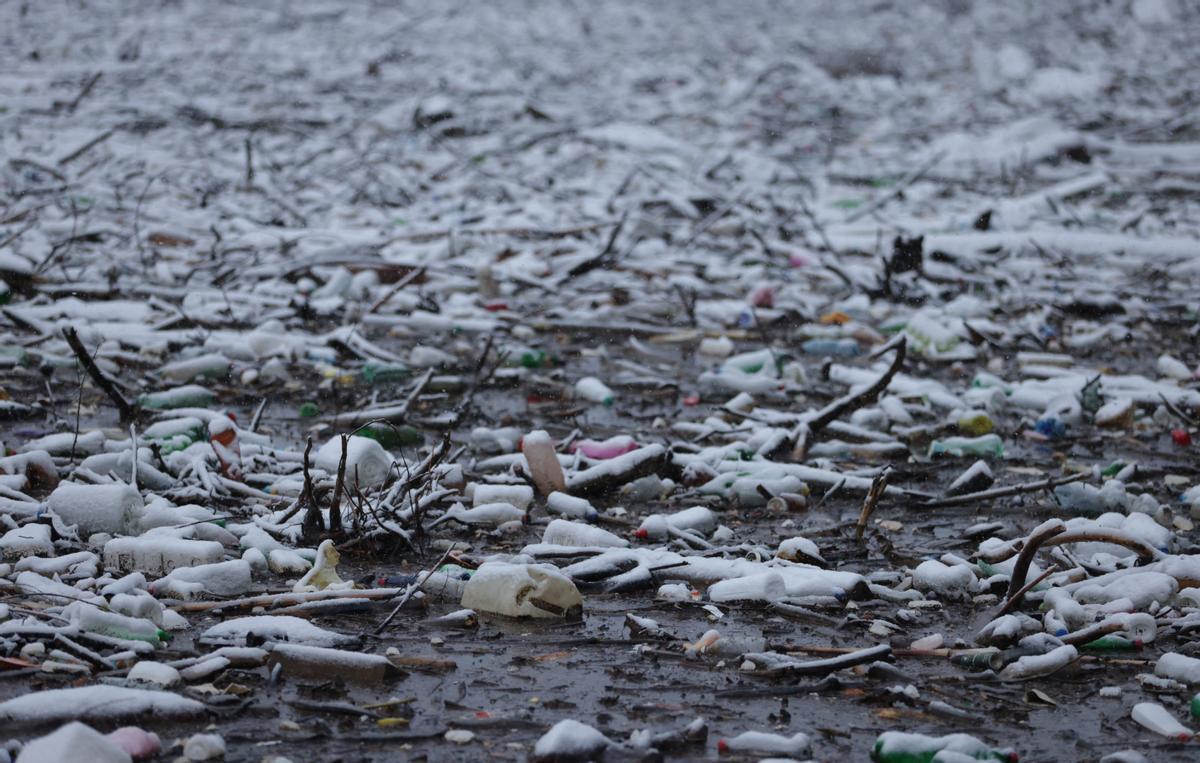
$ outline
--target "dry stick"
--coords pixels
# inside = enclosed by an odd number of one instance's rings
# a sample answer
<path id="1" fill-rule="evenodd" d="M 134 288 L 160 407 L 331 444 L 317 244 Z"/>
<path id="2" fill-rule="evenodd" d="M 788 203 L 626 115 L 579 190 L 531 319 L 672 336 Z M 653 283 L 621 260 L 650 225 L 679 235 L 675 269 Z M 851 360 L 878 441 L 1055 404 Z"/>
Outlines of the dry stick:
<path id="1" fill-rule="evenodd" d="M 114 135 L 117 130 L 111 129 L 102 133 L 68 154 L 57 160 L 58 166 L 64 166 L 82 155 Z"/>
<path id="2" fill-rule="evenodd" d="M 383 631 L 398 614 L 402 608 L 416 591 L 420 590 L 423 585 L 429 578 L 451 555 L 453 548 L 448 548 L 443 554 L 439 561 L 435 564 L 425 573 L 423 577 L 409 588 L 396 606 L 388 616 L 375 628 L 374 633 L 376 635 Z"/>
<path id="3" fill-rule="evenodd" d="M 101 77 L 104 72 L 100 71 L 94 74 L 85 84 L 81 90 L 71 102 L 65 104 L 69 112 L 73 113 L 85 97 L 89 94 Z"/>
<path id="4" fill-rule="evenodd" d="M 136 417 L 137 408 L 129 403 L 110 380 L 103 373 L 98 367 L 83 345 L 73 327 L 67 326 L 61 330 L 71 348 L 93 381 L 101 388 L 117 407 L 122 422 L 129 421 Z"/>
<path id="5" fill-rule="evenodd" d="M 1187 425 L 1192 426 L 1197 426 L 1197 420 L 1180 409 L 1172 403 L 1160 392 L 1159 396 L 1167 410 L 1178 418 Z"/>
<path id="6" fill-rule="evenodd" d="M 875 199 L 866 205 L 854 211 L 843 220 L 843 224 L 851 223 L 860 218 L 875 211 L 893 199 L 899 197 L 907 187 L 916 182 L 944 158 L 947 153 L 943 151 L 934 155 L 923 165 L 902 178 L 890 192 Z"/>
<path id="7" fill-rule="evenodd" d="M 855 534 L 856 542 L 862 542 L 865 529 L 870 518 L 886 489 L 890 474 L 890 466 L 876 476 L 872 482 L 856 525 Z"/>
<path id="8" fill-rule="evenodd" d="M 1001 487 L 953 497 L 938 499 L 921 504 L 921 508 L 936 508 L 960 505 L 980 501 L 1038 491 L 1048 489 L 1082 480 L 1089 476 L 1086 472 L 1061 478 L 1041 480 L 1041 481 Z"/>
<path id="9" fill-rule="evenodd" d="M 901 368 L 906 356 L 907 340 L 903 334 L 879 349 L 878 354 L 894 349 L 895 355 L 891 365 L 873 384 L 858 393 L 847 395 L 831 403 L 817 413 L 813 419 L 805 421 L 797 428 L 795 436 L 796 442 L 793 448 L 793 456 L 801 461 L 806 455 L 809 442 L 829 424 L 840 417 L 871 403 L 884 391 Z M 806 435 L 802 442 L 801 433 Z"/>
<path id="10" fill-rule="evenodd" d="M 1038 529 L 1027 540 L 1014 566 L 1013 572 L 1006 597 L 1012 601 L 1012 606 L 1019 605 L 1023 596 L 1021 589 L 1025 582 L 1029 567 L 1041 545 L 1055 536 L 1061 534 L 1066 531 L 1066 527 L 1060 522 L 1046 524 Z"/>
<path id="11" fill-rule="evenodd" d="M 248 429 L 251 432 L 256 432 L 259 425 L 268 401 L 268 397 L 264 397 L 260 402 L 255 411 L 251 419 Z"/>
<path id="12" fill-rule="evenodd" d="M 624 213 L 611 232 L 606 245 L 600 253 L 581 262 L 572 267 L 559 282 L 560 286 L 567 281 L 588 272 L 604 263 L 610 256 L 614 250 L 617 239 L 624 227 L 629 213 Z"/>
<path id="13" fill-rule="evenodd" d="M 349 435 L 340 434 L 341 454 L 336 479 L 334 493 L 331 505 L 329 528 L 331 534 L 342 532 L 341 509 L 340 503 L 345 484 L 345 476 L 347 461 Z"/>
<path id="14" fill-rule="evenodd" d="M 367 314 L 373 314 L 381 307 L 406 286 L 424 275 L 426 271 L 425 267 L 423 266 L 410 272 L 394 285 L 391 289 L 368 308 Z"/>
<path id="15" fill-rule="evenodd" d="M 994 619 L 1006 614 L 1013 609 L 1023 596 L 1029 591 L 1059 569 L 1058 565 L 1054 564 L 1049 567 L 1036 578 L 1032 581 L 1021 587 L 1013 596 L 1008 598 L 1002 607 L 998 610 L 993 619 Z"/>

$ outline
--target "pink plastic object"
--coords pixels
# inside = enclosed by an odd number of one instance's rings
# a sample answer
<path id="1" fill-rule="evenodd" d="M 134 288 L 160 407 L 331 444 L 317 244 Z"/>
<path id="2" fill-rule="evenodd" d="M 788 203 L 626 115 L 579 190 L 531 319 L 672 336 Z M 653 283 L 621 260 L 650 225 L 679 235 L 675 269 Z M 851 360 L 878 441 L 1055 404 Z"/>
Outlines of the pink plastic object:
<path id="1" fill-rule="evenodd" d="M 588 440 L 582 440 L 573 444 L 571 452 L 580 452 L 589 459 L 604 460 L 615 458 L 635 450 L 639 447 L 635 440 L 631 437 L 626 435 L 618 435 L 602 441 Z"/>
<path id="2" fill-rule="evenodd" d="M 155 734 L 134 726 L 128 726 L 119 728 L 107 735 L 108 739 L 125 751 L 135 760 L 148 759 L 160 753 L 162 748 L 160 738 Z"/>

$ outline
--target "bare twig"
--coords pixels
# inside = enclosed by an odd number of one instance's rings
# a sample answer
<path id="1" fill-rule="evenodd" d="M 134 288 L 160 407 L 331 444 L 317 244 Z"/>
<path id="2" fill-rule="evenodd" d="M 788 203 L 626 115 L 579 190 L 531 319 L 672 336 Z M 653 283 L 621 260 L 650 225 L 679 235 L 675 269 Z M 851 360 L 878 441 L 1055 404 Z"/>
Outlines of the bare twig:
<path id="1" fill-rule="evenodd" d="M 890 468 L 886 468 L 873 479 L 855 528 L 855 538 L 857 542 L 862 542 L 865 529 L 871 516 L 884 493 L 890 476 Z"/>
<path id="2" fill-rule="evenodd" d="M 859 392 L 847 395 L 834 401 L 801 423 L 794 433 L 793 457 L 802 460 L 807 455 L 807 449 L 814 437 L 832 422 L 844 415 L 871 403 L 886 389 L 902 366 L 906 356 L 907 338 L 902 334 L 880 349 L 877 354 L 892 350 L 896 353 L 890 366 L 874 383 Z"/>
<path id="3" fill-rule="evenodd" d="M 349 435 L 343 434 L 340 437 L 341 453 L 330 511 L 329 529 L 332 534 L 340 533 L 342 529 L 341 512 L 341 499 L 345 484 Z"/>
<path id="4" fill-rule="evenodd" d="M 137 408 L 128 402 L 112 382 L 103 373 L 98 367 L 81 342 L 74 327 L 63 327 L 62 332 L 69 345 L 91 378 L 113 402 L 117 408 L 122 422 L 130 421 L 136 417 Z"/>
<path id="5" fill-rule="evenodd" d="M 1032 533 L 1026 541 L 1015 563 L 1007 594 L 1007 598 L 1011 601 L 1011 607 L 1019 606 L 1024 594 L 1022 589 L 1031 563 L 1038 550 L 1045 542 L 1066 531 L 1066 526 L 1060 521 L 1055 520 L 1043 524 Z"/>
<path id="6" fill-rule="evenodd" d="M 419 581 L 415 582 L 407 591 L 395 607 L 383 621 L 375 628 L 374 633 L 377 635 L 385 629 L 401 610 L 407 602 L 424 584 L 435 571 L 450 557 L 453 549 L 449 547 L 443 554 L 437 563 L 430 567 Z"/>
<path id="7" fill-rule="evenodd" d="M 997 612 L 995 617 L 999 617 L 1007 613 L 1020 602 L 1023 596 L 1048 577 L 1059 569 L 1057 564 L 1053 564 L 1045 570 L 1033 580 L 1023 586 L 1007 599 L 1003 606 Z"/>
<path id="8" fill-rule="evenodd" d="M 1026 493 L 1035 492 L 1082 480 L 1090 475 L 1087 473 L 1079 473 L 1070 476 L 1054 479 L 1047 478 L 1039 481 L 990 489 L 973 493 L 933 500 L 922 504 L 922 508 L 936 508 L 960 505 Z"/>

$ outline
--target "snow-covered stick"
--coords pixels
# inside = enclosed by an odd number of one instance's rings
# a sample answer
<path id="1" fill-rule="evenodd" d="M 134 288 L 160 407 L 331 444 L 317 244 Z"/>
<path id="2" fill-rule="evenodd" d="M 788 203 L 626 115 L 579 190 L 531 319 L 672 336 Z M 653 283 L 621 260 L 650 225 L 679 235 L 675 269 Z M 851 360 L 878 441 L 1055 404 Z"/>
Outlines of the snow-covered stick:
<path id="1" fill-rule="evenodd" d="M 931 500 L 922 504 L 922 508 L 937 508 L 969 504 L 998 498 L 1050 489 L 1061 485 L 1073 483 L 1087 478 L 1090 474 L 1083 472 L 1061 478 L 1041 480 L 1034 482 L 995 488 L 968 494 Z"/>
<path id="2" fill-rule="evenodd" d="M 382 632 L 399 613 L 403 607 L 415 592 L 421 589 L 424 584 L 434 572 L 446 562 L 453 552 L 453 548 L 448 548 L 434 565 L 427 570 L 422 577 L 408 588 L 395 607 L 383 621 L 372 631 L 376 635 Z"/>

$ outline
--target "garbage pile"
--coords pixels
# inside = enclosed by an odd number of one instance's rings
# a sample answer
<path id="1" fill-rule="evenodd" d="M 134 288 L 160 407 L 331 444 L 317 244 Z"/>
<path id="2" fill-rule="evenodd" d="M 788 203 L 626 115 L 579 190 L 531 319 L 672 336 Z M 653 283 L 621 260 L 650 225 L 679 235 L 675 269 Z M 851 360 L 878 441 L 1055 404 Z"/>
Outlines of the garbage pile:
<path id="1" fill-rule="evenodd" d="M 1192 62 L 1157 38 L 1188 40 L 1200 20 L 1181 4 L 1143 0 L 1075 13 L 923 3 L 871 11 L 835 7 L 798 54 L 766 7 L 689 9 L 678 46 L 656 40 L 670 9 L 618 3 L 587 11 L 564 6 L 519 23 L 503 4 L 470 12 L 387 10 L 397 28 L 447 40 L 437 51 L 404 51 L 372 11 L 316 2 L 270 11 L 180 3 L 100 46 L 116 68 L 88 75 L 70 99 L 42 103 L 74 53 L 41 7 L 29 7 L 18 24 L 34 49 L 0 86 L 6 162 L 0 236 L 0 760 L 300 760 L 341 755 L 568 760 L 752 759 L 918 761 L 1187 759 L 1200 725 L 1200 468 L 1200 240 L 1192 213 L 1197 142 L 1187 114 L 1160 124 L 1188 92 Z M 182 30 L 249 29 L 282 57 L 212 94 L 222 65 L 202 60 L 169 89 L 156 71 L 183 72 Z M 531 80 L 495 71 L 498 52 L 478 42 L 531 31 L 582 44 L 582 62 L 508 60 Z M 964 75 L 929 38 L 940 28 L 986 39 Z M 698 43 L 723 28 L 755 35 L 756 49 L 712 64 Z M 967 80 L 977 94 L 966 122 L 948 89 Z M 110 31 L 120 12 L 102 2 L 83 15 Z M 295 44 L 317 40 L 323 67 L 310 72 Z M 654 71 L 610 63 L 653 51 Z M 577 81 L 586 75 L 609 100 L 599 105 Z"/>

